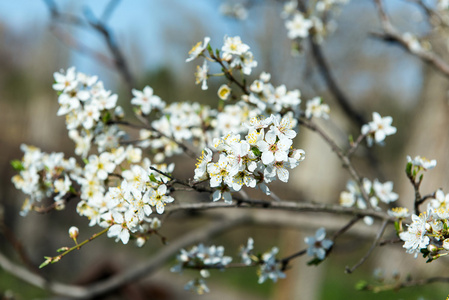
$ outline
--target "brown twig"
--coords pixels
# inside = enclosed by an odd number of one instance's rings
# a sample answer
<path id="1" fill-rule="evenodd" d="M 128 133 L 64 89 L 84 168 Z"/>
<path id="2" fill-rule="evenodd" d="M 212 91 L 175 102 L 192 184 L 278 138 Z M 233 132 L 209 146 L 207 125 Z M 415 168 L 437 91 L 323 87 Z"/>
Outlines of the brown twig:
<path id="1" fill-rule="evenodd" d="M 0 233 L 3 234 L 6 239 L 12 246 L 19 256 L 22 262 L 27 268 L 27 269 L 36 274 L 38 274 L 39 270 L 32 262 L 21 242 L 18 240 L 14 234 L 5 223 L 3 219 L 4 218 L 0 216 Z"/>
<path id="2" fill-rule="evenodd" d="M 105 22 L 109 16 L 116 7 L 117 1 L 111 1 L 104 11 L 102 20 L 96 18 L 92 12 L 87 7 L 85 11 L 85 17 L 84 19 L 75 15 L 65 13 L 61 13 L 53 0 L 44 0 L 50 12 L 52 21 L 54 22 L 63 23 L 74 26 L 87 28 L 85 27 L 89 26 L 102 36 L 113 58 L 112 62 L 115 67 L 124 80 L 124 81 L 127 86 L 129 91 L 135 87 L 135 80 L 131 73 L 127 62 L 118 45 L 112 32 L 110 31 Z M 100 58 L 100 62 L 107 62 L 104 56 L 90 50 L 89 49 L 73 39 L 69 39 L 65 38 L 64 40 L 79 50 L 89 54 L 95 58 Z"/>
<path id="3" fill-rule="evenodd" d="M 363 198 L 365 201 L 368 207 L 372 207 L 371 206 L 368 195 L 365 190 L 363 186 L 363 182 L 362 178 L 355 169 L 350 160 L 348 156 L 344 154 L 342 150 L 324 131 L 311 121 L 304 118 L 298 118 L 298 123 L 315 132 L 319 134 L 322 138 L 330 147 L 332 151 L 336 154 L 343 164 L 343 167 L 347 169 L 353 179 L 354 179 L 358 186 Z"/>
<path id="4" fill-rule="evenodd" d="M 336 239 L 341 235 L 352 227 L 355 223 L 361 219 L 361 217 L 360 216 L 356 216 L 348 223 L 332 235 L 332 240 L 335 242 Z M 293 259 L 301 256 L 307 253 L 307 248 L 302 250 L 301 250 L 291 255 L 280 260 L 281 266 L 281 270 L 286 270 L 289 262 Z M 326 257 L 328 254 L 332 248 L 326 253 Z"/>
<path id="5" fill-rule="evenodd" d="M 386 220 L 384 220 L 381 226 L 373 243 L 367 253 L 361 258 L 359 262 L 352 267 L 353 268 L 346 267 L 345 272 L 350 274 L 351 273 L 355 271 L 358 267 L 364 263 L 371 254 L 375 248 L 375 247 L 379 245 L 379 242 L 385 230 L 388 223 L 388 221 Z"/>
<path id="6" fill-rule="evenodd" d="M 311 47 L 312 53 L 321 75 L 325 81 L 329 89 L 339 105 L 351 121 L 355 122 L 358 128 L 367 123 L 364 117 L 354 109 L 347 97 L 338 85 L 336 81 L 333 76 L 329 66 L 322 52 L 321 47 L 318 43 L 315 42 L 313 36 L 309 36 L 309 40 Z"/>
<path id="7" fill-rule="evenodd" d="M 137 280 L 152 273 L 161 267 L 175 255 L 180 249 L 188 246 L 211 238 L 235 227 L 250 222 L 249 216 L 239 216 L 218 221 L 208 226 L 200 228 L 185 235 L 170 243 L 155 255 L 147 262 L 134 267 L 124 272 L 97 283 L 84 287 L 49 281 L 42 277 L 34 274 L 10 261 L 0 252 L 0 267 L 17 277 L 35 286 L 63 296 L 72 297 L 78 299 L 94 299 L 99 296 L 116 290 L 124 285 Z"/>
<path id="8" fill-rule="evenodd" d="M 410 53 L 416 56 L 426 63 L 430 64 L 432 66 L 437 70 L 441 72 L 444 76 L 449 77 L 449 64 L 445 61 L 439 56 L 433 52 L 420 48 L 413 48 L 403 37 L 392 24 L 387 14 L 386 13 L 381 0 L 374 0 L 375 4 L 376 4 L 384 33 L 385 34 L 372 34 L 375 36 L 381 38 L 386 41 L 390 42 L 394 42 L 398 44 Z"/>
<path id="9" fill-rule="evenodd" d="M 392 291 L 398 291 L 399 289 L 426 285 L 433 283 L 449 283 L 449 277 L 432 277 L 425 279 L 411 280 L 407 280 L 403 282 L 401 282 L 379 286 L 371 285 L 367 285 L 361 290 L 377 292 Z"/>

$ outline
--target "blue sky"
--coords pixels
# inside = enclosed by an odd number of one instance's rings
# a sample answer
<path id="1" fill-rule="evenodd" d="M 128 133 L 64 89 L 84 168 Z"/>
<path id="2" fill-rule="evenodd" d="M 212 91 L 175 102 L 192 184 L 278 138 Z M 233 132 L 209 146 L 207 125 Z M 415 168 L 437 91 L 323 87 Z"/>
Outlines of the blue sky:
<path id="1" fill-rule="evenodd" d="M 218 10 L 221 0 L 193 0 L 189 1 L 175 0 L 139 0 L 125 1 L 121 0 L 109 20 L 108 23 L 126 54 L 130 47 L 138 48 L 144 60 L 141 65 L 146 68 L 156 65 L 173 64 L 177 65 L 184 60 L 190 47 L 207 35 L 220 40 L 226 34 L 232 35 L 240 34 L 239 30 L 240 26 L 233 21 L 219 14 Z M 18 32 L 28 32 L 34 29 L 35 24 L 40 24 L 44 27 L 49 24 L 50 16 L 44 0 L 17 0 L 15 1 L 0 1 L 0 20 L 12 30 Z M 54 0 L 61 11 L 68 12 L 82 16 L 84 7 L 88 6 L 97 17 L 101 15 L 109 0 L 100 0 L 92 1 L 82 0 L 78 1 Z M 88 31 L 81 30 L 76 33 L 76 37 L 92 48 L 107 51 L 104 42 L 98 35 Z M 84 56 L 72 51 L 71 56 L 71 62 L 84 72 L 93 73 L 97 71 L 92 61 Z M 185 57 L 173 56 L 174 49 L 185 52 Z M 167 33 L 168 31 L 172 40 L 167 41 Z M 170 43 L 175 43 L 171 50 Z M 198 32 L 199 28 L 203 32 Z"/>
<path id="2" fill-rule="evenodd" d="M 208 35 L 212 38 L 211 45 L 219 48 L 225 35 L 233 36 L 240 35 L 244 41 L 250 45 L 257 45 L 256 39 L 260 38 L 260 34 L 265 15 L 257 6 L 250 10 L 248 20 L 240 22 L 222 16 L 217 9 L 223 0 L 121 0 L 119 4 L 109 20 L 108 24 L 116 36 L 126 56 L 139 60 L 132 67 L 132 71 L 138 77 L 148 70 L 160 66 L 167 65 L 173 69 L 177 70 L 194 67 L 195 62 L 186 67 L 185 60 L 190 47 Z M 26 0 L 0 1 L 0 21 L 8 26 L 10 30 L 21 32 L 29 32 L 36 29 L 36 24 L 41 24 L 41 29 L 48 26 L 50 18 L 49 13 L 44 0 Z M 100 16 L 109 0 L 70 0 L 54 0 L 62 11 L 69 12 L 82 16 L 83 7 L 88 6 L 96 16 Z M 110 71 L 100 67 L 89 58 L 72 50 L 69 63 L 76 66 L 78 70 L 91 74 L 97 74 L 107 82 Z M 395 68 L 389 75 L 395 78 L 402 78 L 402 83 L 411 87 L 405 90 L 413 92 L 413 86 L 416 90 L 419 71 L 413 63 L 408 59 L 399 68 Z M 92 48 L 109 54 L 104 42 L 98 35 L 85 30 L 79 31 L 74 35 Z M 280 41 L 288 46 L 285 29 L 280 18 L 276 17 L 269 26 L 277 26 L 276 40 L 271 41 L 272 47 L 268 51 L 277 51 L 276 44 Z M 372 3 L 368 1 L 353 0 L 351 7 L 345 8 L 342 16 L 347 19 L 344 14 L 350 14 L 361 9 L 356 7 L 360 5 L 366 9 L 373 10 Z M 353 78 L 357 84 L 352 84 L 350 88 L 356 92 L 363 93 L 363 87 L 369 85 L 371 79 L 358 75 Z M 382 55 L 378 47 L 382 43 L 374 42 L 373 52 L 374 56 Z M 256 58 L 260 56 L 257 48 L 252 48 Z M 279 78 L 280 82 L 286 80 L 287 87 L 289 78 Z M 368 45 L 372 46 L 373 42 L 367 38 Z M 332 44 L 333 35 L 329 40 L 329 45 Z M 386 52 L 391 53 L 393 49 L 389 48 Z M 402 3 L 402 1 L 394 1 L 394 3 Z M 70 66 L 60 66 L 65 69 Z M 386 83 L 391 82 L 387 78 Z M 365 48 L 361 50 L 367 52 Z"/>

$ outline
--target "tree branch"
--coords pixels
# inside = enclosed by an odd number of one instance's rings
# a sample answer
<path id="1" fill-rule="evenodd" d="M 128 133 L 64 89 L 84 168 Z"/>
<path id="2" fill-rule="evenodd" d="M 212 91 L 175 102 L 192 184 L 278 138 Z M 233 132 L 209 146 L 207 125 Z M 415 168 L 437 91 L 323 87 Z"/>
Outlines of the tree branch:
<path id="1" fill-rule="evenodd" d="M 390 42 L 394 42 L 398 44 L 410 53 L 416 56 L 426 63 L 428 63 L 445 76 L 449 78 L 449 64 L 445 61 L 439 56 L 431 51 L 420 48 L 416 48 L 412 47 L 410 43 L 402 36 L 392 24 L 387 14 L 386 13 L 381 0 L 374 0 L 377 7 L 379 16 L 381 20 L 381 24 L 384 32 L 384 34 L 372 34 L 384 40 Z"/>
<path id="2" fill-rule="evenodd" d="M 250 217 L 243 215 L 218 221 L 211 225 L 206 227 L 202 227 L 187 234 L 170 243 L 162 249 L 148 261 L 133 268 L 103 281 L 86 287 L 82 287 L 49 281 L 40 276 L 36 275 L 25 269 L 12 263 L 0 252 L 0 267 L 17 277 L 33 285 L 59 295 L 81 299 L 93 299 L 96 297 L 115 290 L 126 284 L 140 279 L 152 273 L 161 267 L 177 253 L 180 249 L 188 246 L 211 238 L 237 226 L 250 222 Z"/>
<path id="3" fill-rule="evenodd" d="M 379 242 L 385 230 L 388 223 L 388 221 L 386 220 L 384 220 L 374 241 L 367 253 L 361 258 L 359 262 L 352 267 L 353 268 L 346 267 L 345 272 L 350 274 L 351 273 L 355 271 L 360 265 L 362 265 L 371 254 L 375 247 L 379 245 Z"/>

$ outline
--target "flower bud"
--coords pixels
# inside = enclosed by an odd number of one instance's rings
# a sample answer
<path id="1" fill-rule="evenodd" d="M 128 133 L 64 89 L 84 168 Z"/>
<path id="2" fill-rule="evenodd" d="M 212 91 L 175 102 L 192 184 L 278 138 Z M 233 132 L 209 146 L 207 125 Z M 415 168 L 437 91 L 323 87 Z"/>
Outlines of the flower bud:
<path id="1" fill-rule="evenodd" d="M 70 226 L 69 232 L 68 230 L 70 238 L 76 240 L 77 236 L 78 238 L 79 233 L 79 229 L 77 227 L 73 226 L 71 228 Z"/>
<path id="2" fill-rule="evenodd" d="M 60 211 L 65 209 L 65 201 L 61 200 L 57 201 L 55 203 L 55 210 Z"/>
<path id="3" fill-rule="evenodd" d="M 160 228 L 161 226 L 161 221 L 157 218 L 153 218 L 151 222 L 151 228 L 154 230 L 156 230 Z"/>
<path id="4" fill-rule="evenodd" d="M 146 239 L 143 237 L 138 237 L 136 240 L 136 245 L 139 247 L 145 246 L 143 245 L 146 243 Z"/>
<path id="5" fill-rule="evenodd" d="M 124 118 L 125 114 L 123 108 L 121 106 L 117 106 L 114 111 L 114 115 L 118 118 L 120 119 Z"/>
<path id="6" fill-rule="evenodd" d="M 218 97 L 222 100 L 227 100 L 229 97 L 231 93 L 231 89 L 228 85 L 224 84 L 222 85 L 221 85 L 218 91 Z"/>
<path id="7" fill-rule="evenodd" d="M 443 243 L 442 246 L 444 249 L 449 251 L 449 239 L 445 239 L 444 241 L 443 239 Z"/>
<path id="8" fill-rule="evenodd" d="M 433 253 L 438 252 L 438 248 L 434 245 L 433 244 L 429 244 L 427 248 L 427 250 Z"/>

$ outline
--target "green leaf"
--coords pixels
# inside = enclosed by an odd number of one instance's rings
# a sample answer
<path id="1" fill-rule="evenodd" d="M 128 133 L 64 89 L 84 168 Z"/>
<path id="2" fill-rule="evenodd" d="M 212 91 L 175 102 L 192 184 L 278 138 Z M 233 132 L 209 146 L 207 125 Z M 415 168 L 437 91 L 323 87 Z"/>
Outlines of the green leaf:
<path id="1" fill-rule="evenodd" d="M 430 252 L 431 251 L 427 250 L 427 248 L 422 248 L 424 249 L 420 249 L 420 251 L 423 255 L 423 258 L 427 258 L 425 257 L 429 256 Z"/>
<path id="2" fill-rule="evenodd" d="M 396 232 L 399 233 L 400 225 L 399 227 L 399 222 L 397 221 L 396 220 L 394 224 Z"/>
<path id="3" fill-rule="evenodd" d="M 213 55 L 213 50 L 209 43 L 208 43 L 207 47 L 206 47 L 208 52 L 209 52 L 210 55 Z"/>
<path id="4" fill-rule="evenodd" d="M 107 124 L 111 119 L 111 113 L 109 111 L 105 111 L 107 112 L 103 115 L 102 119 L 103 123 Z"/>
<path id="5" fill-rule="evenodd" d="M 46 259 L 39 267 L 39 269 L 42 268 L 46 266 L 50 263 L 51 263 L 52 259 L 51 257 L 43 257 Z"/>
<path id="6" fill-rule="evenodd" d="M 87 158 L 83 158 L 83 162 L 86 164 L 90 163 L 89 162 Z"/>
<path id="7" fill-rule="evenodd" d="M 150 181 L 157 183 L 158 183 L 158 181 L 155 177 L 154 174 L 150 174 L 149 177 Z"/>
<path id="8" fill-rule="evenodd" d="M 411 162 L 409 162 L 408 164 L 407 162 L 406 169 L 406 173 L 408 177 L 411 177 L 412 175 L 412 166 L 413 166 Z"/>
<path id="9" fill-rule="evenodd" d="M 14 169 L 15 170 L 21 172 L 19 171 L 25 170 L 25 169 L 21 161 L 19 160 L 13 160 L 12 159 L 11 164 Z"/>
<path id="10" fill-rule="evenodd" d="M 368 282 L 363 280 L 362 280 L 358 282 L 357 282 L 355 286 L 355 289 L 360 291 L 365 290 L 368 286 Z"/>
<path id="11" fill-rule="evenodd" d="M 318 258 L 315 258 L 313 259 L 308 262 L 307 261 L 307 265 L 316 265 L 316 266 L 323 262 L 325 260 L 322 260 Z"/>
<path id="12" fill-rule="evenodd" d="M 77 194 L 77 193 L 73 186 L 72 185 L 69 187 L 69 191 L 73 194 Z"/>
<path id="13" fill-rule="evenodd" d="M 260 150 L 256 147 L 252 147 L 251 150 L 254 154 L 255 155 L 259 157 L 260 155 L 261 157 L 261 153 Z"/>

